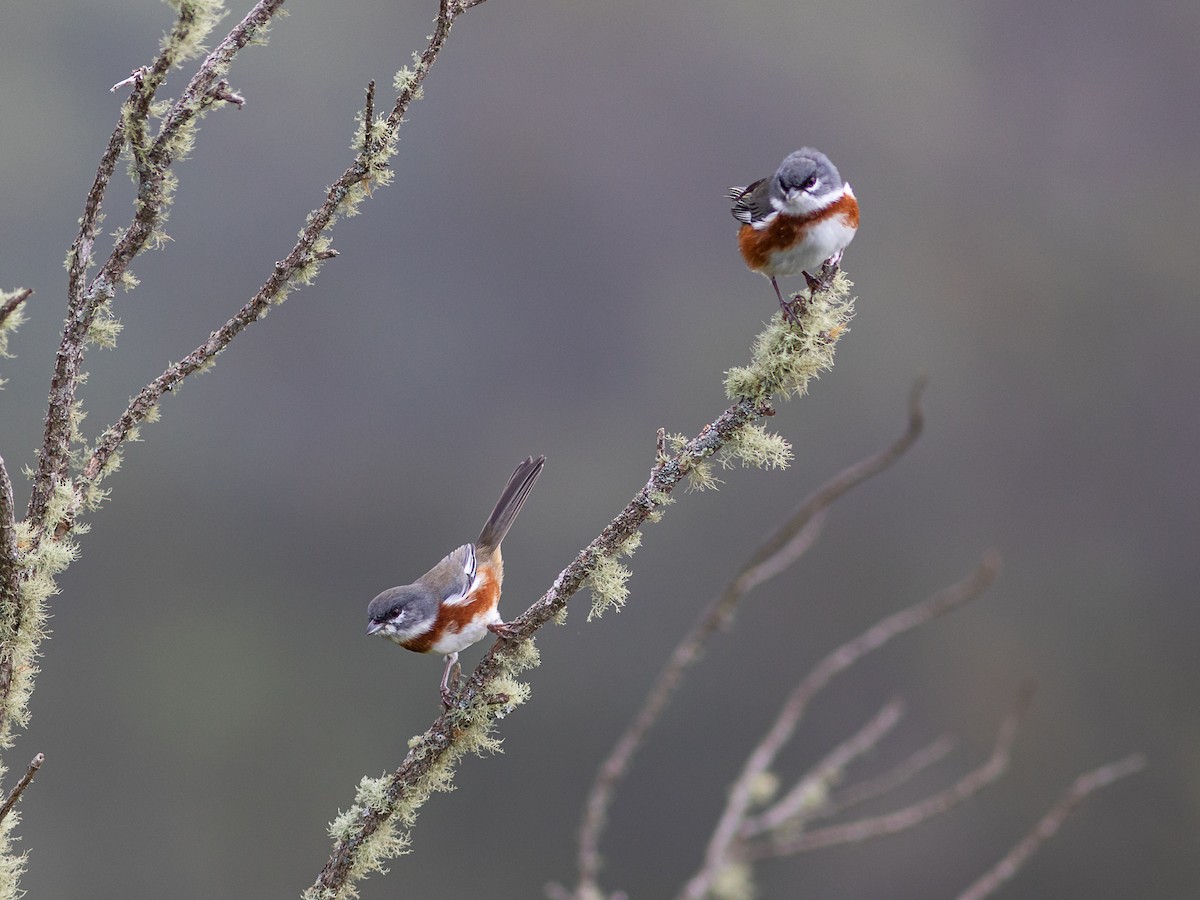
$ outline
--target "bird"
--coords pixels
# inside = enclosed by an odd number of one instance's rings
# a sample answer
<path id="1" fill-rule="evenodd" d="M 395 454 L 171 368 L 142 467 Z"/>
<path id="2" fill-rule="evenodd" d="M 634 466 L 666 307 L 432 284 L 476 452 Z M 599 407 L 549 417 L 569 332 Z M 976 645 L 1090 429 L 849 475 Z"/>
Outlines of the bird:
<path id="1" fill-rule="evenodd" d="M 811 292 L 828 287 L 828 279 L 839 264 L 842 254 L 855 235 L 859 224 L 859 206 L 851 186 L 843 181 L 837 169 L 825 154 L 811 147 L 805 147 L 786 156 L 773 176 L 756 181 L 745 187 L 730 188 L 727 195 L 732 204 L 731 214 L 742 224 L 738 234 L 739 249 L 748 267 L 770 278 L 785 318 L 795 321 L 795 314 L 780 291 L 776 276 L 803 274 Z M 813 276 L 822 270 L 827 261 L 830 267 L 821 280 Z"/>
<path id="2" fill-rule="evenodd" d="M 380 635 L 409 650 L 422 653 L 436 652 L 445 655 L 445 666 L 440 687 L 443 706 L 449 709 L 453 699 L 449 680 L 460 651 L 484 638 L 490 632 L 501 637 L 512 637 L 511 625 L 503 621 L 498 611 L 503 575 L 501 544 L 545 465 L 545 456 L 528 457 L 517 465 L 475 542 L 459 546 L 413 583 L 390 588 L 377 595 L 368 605 L 368 635 Z"/>

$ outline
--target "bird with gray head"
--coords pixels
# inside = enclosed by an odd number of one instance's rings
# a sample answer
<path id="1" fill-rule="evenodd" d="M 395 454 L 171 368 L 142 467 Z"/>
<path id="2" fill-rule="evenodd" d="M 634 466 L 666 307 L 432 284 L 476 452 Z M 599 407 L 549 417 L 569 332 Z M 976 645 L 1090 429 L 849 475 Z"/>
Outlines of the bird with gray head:
<path id="1" fill-rule="evenodd" d="M 376 596 L 368 606 L 368 635 L 379 634 L 414 652 L 443 654 L 446 661 L 440 688 L 444 706 L 449 707 L 452 699 L 451 672 L 461 651 L 491 632 L 501 637 L 512 637 L 511 627 L 501 619 L 498 610 L 503 574 L 501 545 L 545 463 L 545 456 L 524 459 L 515 469 L 475 543 L 459 546 L 413 583 L 391 588 Z"/>
<path id="2" fill-rule="evenodd" d="M 827 261 L 835 272 L 843 252 L 855 235 L 859 222 L 859 206 L 850 185 L 843 182 L 837 169 L 825 154 L 807 146 L 787 156 L 772 177 L 758 180 L 746 187 L 731 188 L 728 193 L 734 218 L 742 223 L 738 237 L 740 251 L 748 267 L 770 278 L 785 317 L 796 320 L 791 307 L 784 299 L 776 280 L 778 276 L 803 274 L 812 293 L 829 285 L 814 277 Z"/>

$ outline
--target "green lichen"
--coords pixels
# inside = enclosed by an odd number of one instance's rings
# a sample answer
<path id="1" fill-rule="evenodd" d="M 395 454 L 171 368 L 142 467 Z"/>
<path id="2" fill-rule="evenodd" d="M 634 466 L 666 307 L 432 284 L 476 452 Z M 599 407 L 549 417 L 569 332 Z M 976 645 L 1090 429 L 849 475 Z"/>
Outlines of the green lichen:
<path id="1" fill-rule="evenodd" d="M 750 366 L 732 368 L 727 372 L 726 391 L 731 400 L 748 399 L 756 403 L 767 403 L 774 395 L 786 398 L 804 395 L 811 379 L 832 367 L 836 343 L 846 333 L 854 311 L 854 301 L 849 292 L 853 284 L 839 270 L 828 291 L 818 292 L 812 298 L 800 297 L 797 324 L 785 321 L 780 311 L 754 341 Z"/>

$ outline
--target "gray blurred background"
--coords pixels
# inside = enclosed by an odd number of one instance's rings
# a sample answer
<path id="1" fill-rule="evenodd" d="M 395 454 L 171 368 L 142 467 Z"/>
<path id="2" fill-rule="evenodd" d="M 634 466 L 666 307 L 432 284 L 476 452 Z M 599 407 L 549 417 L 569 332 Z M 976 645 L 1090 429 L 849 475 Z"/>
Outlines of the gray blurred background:
<path id="1" fill-rule="evenodd" d="M 640 898 L 669 896 L 694 869 L 732 777 L 788 690 L 821 655 L 882 617 L 964 575 L 990 546 L 1004 553 L 1004 575 L 982 601 L 890 646 L 825 692 L 781 766 L 799 773 L 897 694 L 909 700 L 908 719 L 858 773 L 877 773 L 946 730 L 962 737 L 957 753 L 878 812 L 927 794 L 979 763 L 1022 679 L 1039 685 L 1007 779 L 949 815 L 900 836 L 761 867 L 764 897 L 950 897 L 995 862 L 1084 770 L 1143 749 L 1149 770 L 1092 798 L 1004 897 L 1194 897 L 1200 878 L 1200 718 L 1197 714 L 1197 239 L 1200 234 L 1200 5 L 1189 2 L 905 2 L 577 3 L 492 0 L 461 19 L 402 135 L 395 183 L 334 232 L 341 257 L 163 406 L 163 422 L 143 430 L 56 597 L 29 729 L 7 760 L 14 769 L 39 750 L 48 761 L 22 804 L 30 897 L 294 897 L 327 860 L 326 823 L 350 804 L 358 778 L 392 769 L 436 713 L 440 662 L 364 636 L 366 601 L 473 537 L 517 459 L 544 452 L 550 462 L 507 544 L 506 614 L 525 609 L 646 479 L 658 427 L 692 434 L 725 406 L 720 382 L 776 307 L 769 284 L 741 264 L 723 190 L 770 173 L 787 152 L 810 143 L 831 155 L 862 201 L 863 226 L 845 261 L 860 301 L 834 370 L 772 421 L 797 449 L 789 471 L 730 470 L 720 492 L 682 496 L 634 559 L 629 608 L 588 626 L 581 594 L 565 626 L 543 631 L 531 703 L 503 723 L 504 756 L 464 761 L 454 794 L 435 796 L 420 817 L 411 854 L 363 886 L 363 897 L 539 897 L 548 880 L 574 881 L 574 833 L 587 784 L 681 632 L 766 533 L 816 484 L 900 433 L 909 383 L 927 372 L 929 429 L 907 459 L 842 502 L 804 563 L 751 599 L 650 738 L 612 812 L 604 883 Z M 431 29 L 435 2 L 296 2 L 264 48 L 248 49 L 230 74 L 247 105 L 206 118 L 167 227 L 175 242 L 133 265 L 143 287 L 118 299 L 120 347 L 89 358 L 89 435 L 111 422 L 136 390 L 196 345 L 258 287 L 343 167 L 367 80 L 386 86 Z M 122 96 L 107 89 L 153 56 L 171 11 L 155 1 L 8 2 L 0 16 L 0 284 L 37 289 L 2 371 L 0 446 L 24 505 L 64 303 L 63 259 Z M 109 193 L 107 229 L 128 221 L 129 181 Z"/>

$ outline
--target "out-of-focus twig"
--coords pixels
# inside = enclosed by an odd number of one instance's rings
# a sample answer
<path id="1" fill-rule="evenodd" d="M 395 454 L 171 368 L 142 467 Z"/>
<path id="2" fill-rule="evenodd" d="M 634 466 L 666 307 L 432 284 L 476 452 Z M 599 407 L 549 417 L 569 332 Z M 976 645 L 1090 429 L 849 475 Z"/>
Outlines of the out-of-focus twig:
<path id="1" fill-rule="evenodd" d="M 708 845 L 701 868 L 684 887 L 679 896 L 681 900 L 700 900 L 708 894 L 716 878 L 732 862 L 741 857 L 738 836 L 755 795 L 755 788 L 761 776 L 769 770 L 779 752 L 792 736 L 810 702 L 833 678 L 895 637 L 946 613 L 981 594 L 993 582 L 999 567 L 999 554 L 990 550 L 980 564 L 968 577 L 925 600 L 889 616 L 826 656 L 794 689 L 764 737 L 752 752 L 730 791 L 725 807 Z"/>
<path id="2" fill-rule="evenodd" d="M 739 836 L 740 841 L 756 835 L 776 830 L 790 821 L 795 821 L 815 810 L 813 806 L 814 801 L 822 802 L 828 794 L 828 790 L 854 760 L 873 750 L 901 719 L 904 711 L 904 702 L 896 698 L 887 704 L 855 734 L 837 746 L 805 774 L 790 791 L 760 814 L 744 820 Z"/>
<path id="3" fill-rule="evenodd" d="M 942 735 L 904 760 L 889 771 L 877 777 L 854 784 L 840 790 L 830 800 L 828 804 L 813 812 L 812 818 L 833 816 L 852 807 L 877 798 L 896 789 L 945 757 L 958 741 L 951 735 Z"/>
<path id="4" fill-rule="evenodd" d="M 579 836 L 577 897 L 598 891 L 597 879 L 601 865 L 600 841 L 615 790 L 644 739 L 680 685 L 687 670 L 700 658 L 703 647 L 715 632 L 726 626 L 738 604 L 753 589 L 796 562 L 818 538 L 825 512 L 849 490 L 891 466 L 913 445 L 923 429 L 924 416 L 920 401 L 926 383 L 923 377 L 914 384 L 909 397 L 909 418 L 905 432 L 888 447 L 844 469 L 810 495 L 763 542 L 720 595 L 713 600 L 671 654 L 640 709 L 599 768 L 585 804 Z"/>
<path id="5" fill-rule="evenodd" d="M 1142 754 L 1134 754 L 1123 759 L 1106 765 L 1079 776 L 1054 807 L 990 870 L 960 894 L 956 900 L 981 900 L 993 894 L 1007 881 L 1012 878 L 1042 845 L 1057 833 L 1065 821 L 1090 794 L 1144 768 L 1146 761 Z"/>
<path id="6" fill-rule="evenodd" d="M 997 781 L 1007 770 L 1011 757 L 1011 751 L 1021 722 L 1032 698 L 1032 685 L 1024 685 L 1013 707 L 1001 723 L 992 752 L 986 761 L 949 787 L 913 804 L 890 813 L 808 831 L 790 840 L 770 840 L 745 845 L 737 854 L 743 859 L 758 859 L 790 855 L 839 844 L 856 842 L 906 830 L 947 811 Z"/>

